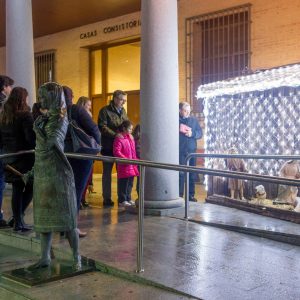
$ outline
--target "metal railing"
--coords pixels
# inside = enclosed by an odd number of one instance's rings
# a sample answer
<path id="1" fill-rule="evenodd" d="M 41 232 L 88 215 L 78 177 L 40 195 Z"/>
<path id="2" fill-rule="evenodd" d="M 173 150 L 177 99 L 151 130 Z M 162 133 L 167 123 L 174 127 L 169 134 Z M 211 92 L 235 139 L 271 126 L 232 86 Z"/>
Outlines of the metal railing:
<path id="1" fill-rule="evenodd" d="M 293 179 L 284 179 L 279 177 L 251 174 L 247 174 L 239 172 L 222 170 L 188 166 L 165 163 L 159 163 L 151 161 L 141 160 L 134 160 L 103 156 L 71 153 L 66 153 L 66 157 L 88 160 L 101 161 L 115 163 L 139 165 L 140 167 L 140 179 L 138 209 L 138 223 L 137 246 L 137 272 L 144 272 L 143 263 L 143 248 L 144 226 L 144 194 L 145 172 L 145 168 L 148 167 L 162 169 L 185 172 L 186 174 L 186 183 L 188 183 L 189 177 L 189 172 L 197 173 L 206 175 L 227 177 L 232 178 L 248 180 L 259 180 L 259 181 L 296 186 L 300 186 L 300 181 Z M 187 164 L 189 164 L 190 158 L 194 156 L 201 157 L 242 158 L 259 158 L 263 159 L 267 158 L 294 159 L 300 159 L 300 156 L 281 156 L 277 155 L 273 156 L 253 155 L 234 155 L 212 154 L 205 154 L 191 153 L 187 158 Z M 0 159 L 26 154 L 34 153 L 33 149 L 28 151 L 23 151 L 15 153 L 4 154 L 0 155 Z M 188 184 L 186 184 L 185 195 L 185 209 L 187 215 L 188 210 Z M 186 214 L 186 220 L 188 218 Z"/>

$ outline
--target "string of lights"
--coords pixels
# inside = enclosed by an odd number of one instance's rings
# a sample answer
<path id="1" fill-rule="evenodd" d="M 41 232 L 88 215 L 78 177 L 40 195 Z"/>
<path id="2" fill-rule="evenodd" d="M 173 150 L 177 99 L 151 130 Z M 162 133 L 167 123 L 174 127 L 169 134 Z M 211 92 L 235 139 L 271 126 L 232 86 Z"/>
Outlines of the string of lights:
<path id="1" fill-rule="evenodd" d="M 204 114 L 206 122 L 205 131 L 205 152 L 210 153 L 227 153 L 229 148 L 236 147 L 239 153 L 244 154 L 300 154 L 300 65 L 297 64 L 247 75 L 226 81 L 217 82 L 200 86 L 197 93 L 197 98 L 204 99 Z M 271 175 L 277 175 L 283 162 L 274 160 L 250 160 L 245 161 L 247 169 L 252 173 Z M 216 161 L 207 159 L 205 163 L 206 167 L 215 167 Z M 225 168 L 224 161 L 218 161 L 218 168 Z"/>
<path id="2" fill-rule="evenodd" d="M 262 91 L 280 87 L 283 86 L 295 87 L 300 86 L 300 64 L 293 64 L 295 65 L 290 65 L 272 69 L 262 71 L 249 75 L 242 76 L 227 80 L 219 81 L 203 85 L 201 85 L 198 89 L 196 97 L 204 99 L 210 98 L 215 96 L 228 95 L 234 95 L 236 94 L 254 91 Z"/>

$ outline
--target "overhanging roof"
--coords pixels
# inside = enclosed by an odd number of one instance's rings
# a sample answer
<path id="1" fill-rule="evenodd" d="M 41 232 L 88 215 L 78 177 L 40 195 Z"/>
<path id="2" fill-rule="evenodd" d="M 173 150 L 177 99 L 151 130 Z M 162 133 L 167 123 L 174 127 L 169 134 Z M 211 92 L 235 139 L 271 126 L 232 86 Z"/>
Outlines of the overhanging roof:
<path id="1" fill-rule="evenodd" d="M 141 0 L 32 0 L 33 20 L 33 28 L 34 38 L 66 30 L 96 22 L 116 17 L 138 11 L 141 9 Z M 10 0 L 0 0 L 0 45 L 1 47 L 5 45 L 5 2 Z"/>

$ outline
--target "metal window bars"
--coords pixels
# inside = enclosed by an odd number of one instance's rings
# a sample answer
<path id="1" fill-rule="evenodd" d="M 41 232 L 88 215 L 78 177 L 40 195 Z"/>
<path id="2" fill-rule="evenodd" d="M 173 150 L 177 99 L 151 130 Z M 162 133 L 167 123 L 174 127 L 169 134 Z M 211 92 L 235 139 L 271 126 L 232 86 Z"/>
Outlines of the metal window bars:
<path id="1" fill-rule="evenodd" d="M 47 82 L 50 82 L 55 81 L 55 50 L 51 50 L 43 52 L 35 53 L 34 64 L 35 62 L 35 79 L 37 89 L 40 85 L 41 85 Z"/>
<path id="2" fill-rule="evenodd" d="M 251 22 L 250 17 L 250 13 L 251 3 L 207 14 L 187 18 L 185 24 L 185 31 L 186 39 L 185 46 L 186 68 L 186 100 L 192 103 L 194 112 L 199 112 L 199 104 L 194 97 L 199 85 L 243 75 L 250 67 L 250 26 Z"/>

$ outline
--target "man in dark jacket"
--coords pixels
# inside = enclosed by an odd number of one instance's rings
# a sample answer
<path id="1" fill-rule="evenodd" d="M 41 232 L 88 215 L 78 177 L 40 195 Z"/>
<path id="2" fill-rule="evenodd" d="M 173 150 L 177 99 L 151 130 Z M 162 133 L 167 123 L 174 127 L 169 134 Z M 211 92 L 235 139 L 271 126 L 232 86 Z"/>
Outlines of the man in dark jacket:
<path id="1" fill-rule="evenodd" d="M 189 103 L 185 102 L 181 102 L 179 105 L 179 163 L 183 165 L 186 163 L 186 158 L 188 154 L 196 152 L 197 146 L 197 140 L 202 137 L 202 131 L 200 126 L 196 118 L 190 117 L 191 108 Z M 197 203 L 197 199 L 194 197 L 195 193 L 195 173 L 190 173 L 189 182 L 189 200 Z M 184 172 L 180 172 L 179 177 L 179 192 L 181 197 L 183 197 L 184 189 Z M 189 161 L 191 166 L 196 166 L 196 160 L 197 159 L 193 158 Z"/>
<path id="2" fill-rule="evenodd" d="M 7 99 L 12 89 L 14 82 L 10 77 L 4 75 L 0 75 L 0 114 L 2 110 L 4 103 Z M 3 167 L 2 160 L 0 160 L 0 228 L 6 226 L 6 222 L 3 218 L 2 204 L 3 198 L 3 193 L 5 185 L 4 180 L 4 172 Z"/>
<path id="3" fill-rule="evenodd" d="M 101 109 L 99 113 L 98 120 L 98 125 L 101 132 L 101 141 L 102 149 L 101 154 L 105 156 L 113 156 L 113 142 L 115 137 L 118 133 L 117 130 L 123 121 L 128 120 L 128 118 L 125 110 L 123 107 L 127 99 L 126 93 L 120 90 L 114 91 L 112 101 L 106 106 Z M 114 206 L 114 203 L 111 199 L 111 176 L 113 165 L 112 163 L 104 162 L 103 163 L 102 187 L 103 203 L 104 207 Z"/>

